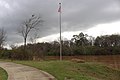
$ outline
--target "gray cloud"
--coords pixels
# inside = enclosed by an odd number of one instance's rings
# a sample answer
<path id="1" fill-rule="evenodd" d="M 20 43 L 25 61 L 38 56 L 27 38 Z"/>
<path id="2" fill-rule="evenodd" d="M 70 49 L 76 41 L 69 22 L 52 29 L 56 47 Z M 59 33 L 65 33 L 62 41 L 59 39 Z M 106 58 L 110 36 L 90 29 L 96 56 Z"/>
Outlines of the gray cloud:
<path id="1" fill-rule="evenodd" d="M 20 28 L 21 23 L 25 20 L 29 18 L 32 14 L 40 14 L 42 18 L 45 22 L 44 22 L 43 26 L 40 26 L 39 36 L 41 37 L 53 34 L 59 33 L 58 18 L 59 16 L 57 11 L 58 9 L 58 0 L 0 0 L 0 11 L 1 9 L 0 16 L 0 27 L 4 27 L 6 29 L 8 37 L 7 40 L 9 44 L 15 43 L 18 42 L 22 42 L 22 37 L 18 35 L 17 31 L 16 31 L 19 26 Z M 62 3 L 62 31 L 72 31 L 85 30 L 94 26 L 94 25 L 111 22 L 118 21 L 120 20 L 120 0 L 63 0 Z"/>

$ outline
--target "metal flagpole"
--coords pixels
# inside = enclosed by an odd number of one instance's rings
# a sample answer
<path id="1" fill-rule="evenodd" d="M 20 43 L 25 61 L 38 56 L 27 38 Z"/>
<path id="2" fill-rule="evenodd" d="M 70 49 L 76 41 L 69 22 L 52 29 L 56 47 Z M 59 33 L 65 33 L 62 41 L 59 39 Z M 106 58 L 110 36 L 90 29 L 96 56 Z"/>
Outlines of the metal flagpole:
<path id="1" fill-rule="evenodd" d="M 60 62 L 62 59 L 62 48 L 61 35 L 61 3 L 59 3 L 59 11 L 58 9 L 59 15 L 59 20 L 60 32 Z"/>

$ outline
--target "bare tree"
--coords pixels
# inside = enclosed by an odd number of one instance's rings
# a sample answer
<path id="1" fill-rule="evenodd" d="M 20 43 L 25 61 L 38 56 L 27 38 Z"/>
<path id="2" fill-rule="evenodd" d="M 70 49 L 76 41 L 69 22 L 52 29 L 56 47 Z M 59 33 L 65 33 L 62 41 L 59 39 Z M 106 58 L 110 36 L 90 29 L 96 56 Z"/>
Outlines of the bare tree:
<path id="1" fill-rule="evenodd" d="M 36 39 L 39 38 L 37 30 L 33 35 L 33 36 L 29 38 L 29 40 L 32 44 L 36 43 Z"/>
<path id="2" fill-rule="evenodd" d="M 6 33 L 4 29 L 2 29 L 4 28 L 0 29 L 0 48 L 2 48 L 4 43 L 6 39 Z"/>
<path id="3" fill-rule="evenodd" d="M 24 50 L 26 47 L 26 43 L 28 36 L 28 35 L 32 32 L 30 31 L 37 30 L 40 28 L 39 23 L 40 25 L 43 21 L 40 16 L 32 15 L 31 18 L 30 18 L 23 22 L 22 26 L 18 29 L 18 31 L 22 36 L 24 40 Z"/>

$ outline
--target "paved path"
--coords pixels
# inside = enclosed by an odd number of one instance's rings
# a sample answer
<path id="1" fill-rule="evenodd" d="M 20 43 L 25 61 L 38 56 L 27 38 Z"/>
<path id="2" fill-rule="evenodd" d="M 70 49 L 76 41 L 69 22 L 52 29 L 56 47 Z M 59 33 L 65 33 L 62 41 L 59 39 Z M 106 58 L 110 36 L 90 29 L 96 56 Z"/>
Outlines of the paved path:
<path id="1" fill-rule="evenodd" d="M 16 64 L 11 62 L 0 62 L 0 67 L 1 67 L 7 71 L 8 75 L 8 80 L 55 80 L 55 78 L 51 75 L 45 72 L 32 67 L 26 66 L 20 64 Z"/>

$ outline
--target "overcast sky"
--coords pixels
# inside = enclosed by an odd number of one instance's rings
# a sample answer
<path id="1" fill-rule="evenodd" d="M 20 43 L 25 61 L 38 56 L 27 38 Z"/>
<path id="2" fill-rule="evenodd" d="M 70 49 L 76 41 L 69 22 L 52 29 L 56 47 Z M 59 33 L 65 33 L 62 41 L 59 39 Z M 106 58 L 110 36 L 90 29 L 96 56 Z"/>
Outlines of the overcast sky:
<path id="1" fill-rule="evenodd" d="M 115 26 L 118 28 L 120 27 L 120 0 L 62 0 L 62 32 L 64 32 L 68 37 L 70 32 L 72 35 L 74 32 L 78 32 L 81 31 L 90 33 L 94 34 L 96 29 L 99 30 L 104 30 L 104 29 L 111 33 L 111 31 L 115 32 L 114 28 L 111 27 Z M 0 28 L 4 27 L 4 28 L 7 32 L 7 42 L 6 44 L 21 43 L 23 40 L 21 36 L 17 33 L 17 28 L 20 27 L 22 22 L 29 18 L 32 14 L 36 14 L 37 16 L 39 13 L 44 21 L 44 22 L 42 26 L 40 26 L 39 36 L 40 38 L 51 35 L 56 36 L 54 35 L 59 33 L 58 17 L 59 17 L 57 10 L 58 12 L 58 4 L 60 0 L 0 0 Z M 115 33 L 119 33 L 119 30 L 118 32 Z M 100 34 L 102 33 L 97 33 Z M 116 30 L 118 30 L 117 28 Z M 119 24 L 119 27 L 118 26 Z"/>

